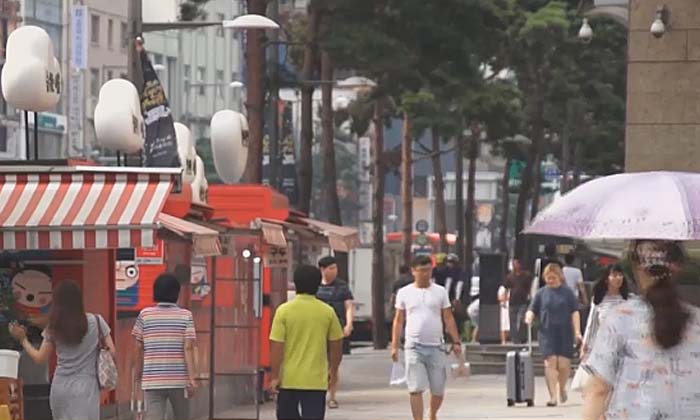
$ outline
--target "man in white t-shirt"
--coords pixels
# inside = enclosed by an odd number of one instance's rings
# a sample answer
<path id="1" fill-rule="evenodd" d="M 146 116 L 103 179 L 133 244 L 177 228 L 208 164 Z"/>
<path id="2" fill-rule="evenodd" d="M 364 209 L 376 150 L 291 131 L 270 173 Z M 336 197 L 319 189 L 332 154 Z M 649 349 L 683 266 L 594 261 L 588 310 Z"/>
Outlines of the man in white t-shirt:
<path id="1" fill-rule="evenodd" d="M 457 356 L 462 354 L 461 344 L 447 292 L 443 287 L 431 282 L 432 263 L 429 257 L 421 256 L 414 259 L 412 263 L 412 271 L 414 283 L 400 289 L 396 297 L 395 314 L 392 333 L 392 359 L 397 363 L 401 336 L 405 321 L 405 342 L 406 376 L 413 416 L 414 420 L 423 420 L 424 411 L 423 402 L 423 393 L 429 389 L 431 393 L 430 408 L 430 420 L 435 420 L 443 399 L 447 377 L 446 364 L 447 353 L 443 346 L 444 328 L 452 340 L 452 350 Z"/>
<path id="2" fill-rule="evenodd" d="M 563 272 L 567 286 L 573 291 L 577 299 L 584 307 L 588 306 L 588 298 L 581 269 L 573 266 L 576 257 L 572 254 L 567 254 L 565 257 L 565 262 L 566 264 L 563 268 Z"/>

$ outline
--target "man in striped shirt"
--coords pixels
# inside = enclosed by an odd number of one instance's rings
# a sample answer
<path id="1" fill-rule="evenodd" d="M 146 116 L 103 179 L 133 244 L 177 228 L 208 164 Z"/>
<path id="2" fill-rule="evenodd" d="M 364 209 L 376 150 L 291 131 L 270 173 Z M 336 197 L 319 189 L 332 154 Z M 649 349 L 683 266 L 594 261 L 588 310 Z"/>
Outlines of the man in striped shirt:
<path id="1" fill-rule="evenodd" d="M 175 420 L 189 420 L 189 398 L 196 388 L 194 363 L 195 341 L 195 332 L 193 318 L 191 312 L 176 305 L 181 287 L 178 280 L 173 274 L 163 273 L 154 282 L 154 299 L 157 303 L 155 306 L 143 309 L 137 318 L 132 334 L 137 344 L 137 377 L 141 377 L 141 388 L 145 391 L 146 415 L 147 420 L 165 420 L 168 401 L 172 405 Z"/>

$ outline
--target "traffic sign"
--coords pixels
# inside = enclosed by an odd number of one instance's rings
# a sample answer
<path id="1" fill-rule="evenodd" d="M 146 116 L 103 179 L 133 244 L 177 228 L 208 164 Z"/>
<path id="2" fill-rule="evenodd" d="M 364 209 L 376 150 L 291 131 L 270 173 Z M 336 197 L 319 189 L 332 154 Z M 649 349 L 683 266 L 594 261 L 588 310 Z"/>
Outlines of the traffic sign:
<path id="1" fill-rule="evenodd" d="M 428 241 L 428 236 L 423 233 L 422 233 L 418 235 L 417 236 L 415 240 L 416 244 L 423 246 L 427 245 Z"/>
<path id="2" fill-rule="evenodd" d="M 421 219 L 416 222 L 416 230 L 421 233 L 424 233 L 428 231 L 429 229 L 429 224 L 426 220 L 422 219 Z"/>

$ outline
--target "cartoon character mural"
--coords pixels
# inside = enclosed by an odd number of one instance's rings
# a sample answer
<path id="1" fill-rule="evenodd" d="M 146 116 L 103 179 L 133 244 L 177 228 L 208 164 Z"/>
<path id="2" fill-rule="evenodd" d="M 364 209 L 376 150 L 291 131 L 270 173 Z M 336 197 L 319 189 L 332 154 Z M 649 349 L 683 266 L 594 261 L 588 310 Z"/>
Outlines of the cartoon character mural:
<path id="1" fill-rule="evenodd" d="M 51 273 L 48 268 L 28 267 L 18 271 L 13 275 L 11 283 L 12 290 L 15 300 L 15 308 L 19 315 L 33 325 L 40 327 L 45 326 L 52 300 L 52 282 Z"/>
<path id="2" fill-rule="evenodd" d="M 115 264 L 116 273 L 115 277 L 116 281 L 117 299 L 117 306 L 133 306 L 138 304 L 139 298 L 139 285 L 140 271 L 134 260 L 118 260 Z"/>

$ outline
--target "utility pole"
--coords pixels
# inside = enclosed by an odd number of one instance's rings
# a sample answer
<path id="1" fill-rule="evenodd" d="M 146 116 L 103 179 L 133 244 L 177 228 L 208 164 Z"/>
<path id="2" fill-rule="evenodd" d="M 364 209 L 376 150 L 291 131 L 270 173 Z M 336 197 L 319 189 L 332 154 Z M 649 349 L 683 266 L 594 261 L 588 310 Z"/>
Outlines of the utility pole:
<path id="1" fill-rule="evenodd" d="M 140 36 L 141 38 L 143 21 L 142 18 L 142 0 L 129 0 L 128 15 L 129 34 L 128 43 L 128 65 L 127 72 L 128 78 L 135 86 L 140 93 L 143 86 L 143 79 L 139 54 L 136 50 L 135 40 Z"/>
<path id="2" fill-rule="evenodd" d="M 271 43 L 269 58 L 270 64 L 269 68 L 270 74 L 270 110 L 271 114 L 270 123 L 271 124 L 269 150 L 270 158 L 269 160 L 270 164 L 269 181 L 271 186 L 276 189 L 280 190 L 280 155 L 279 151 L 280 137 L 279 104 L 279 31 L 272 31 L 270 37 Z M 268 8 L 269 17 L 273 20 L 278 22 L 279 12 L 279 0 L 270 0 Z"/>

